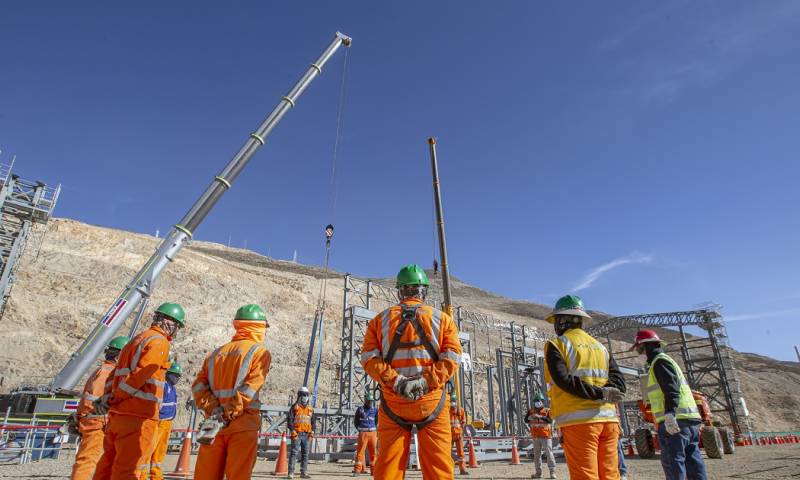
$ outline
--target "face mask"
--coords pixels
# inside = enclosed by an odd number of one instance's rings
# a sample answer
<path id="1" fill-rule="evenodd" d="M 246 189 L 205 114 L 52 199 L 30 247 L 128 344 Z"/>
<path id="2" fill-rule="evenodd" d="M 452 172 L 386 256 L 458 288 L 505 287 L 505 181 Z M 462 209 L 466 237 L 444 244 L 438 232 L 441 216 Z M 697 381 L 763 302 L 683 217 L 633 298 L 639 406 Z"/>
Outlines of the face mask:
<path id="1" fill-rule="evenodd" d="M 299 398 L 299 402 L 303 405 L 305 405 L 308 403 L 309 397 L 306 395 L 301 395 Z"/>
<path id="2" fill-rule="evenodd" d="M 180 381 L 181 376 L 173 373 L 167 373 L 166 375 L 166 379 L 170 384 L 174 386 L 175 385 Z"/>
<path id="3" fill-rule="evenodd" d="M 537 408 L 542 408 L 543 406 L 543 402 L 539 401 L 535 401 L 534 403 L 534 407 Z"/>

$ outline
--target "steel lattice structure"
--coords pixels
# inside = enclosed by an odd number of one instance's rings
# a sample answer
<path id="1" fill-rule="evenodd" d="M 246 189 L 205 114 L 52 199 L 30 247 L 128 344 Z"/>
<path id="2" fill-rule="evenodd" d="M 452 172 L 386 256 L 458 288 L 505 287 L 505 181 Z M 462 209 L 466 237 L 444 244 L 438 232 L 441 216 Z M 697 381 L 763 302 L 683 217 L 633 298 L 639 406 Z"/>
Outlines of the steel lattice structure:
<path id="1" fill-rule="evenodd" d="M 681 342 L 669 346 L 667 350 L 673 352 L 679 352 L 683 361 L 687 381 L 692 388 L 701 392 L 707 397 L 712 412 L 726 414 L 737 433 L 745 433 L 752 430 L 751 423 L 747 415 L 741 388 L 733 361 L 723 318 L 717 308 L 705 308 L 696 310 L 645 314 L 615 317 L 588 327 L 587 332 L 596 337 L 606 337 L 610 341 L 610 334 L 626 329 L 657 328 L 677 327 Z M 707 337 L 687 337 L 685 327 L 698 327 L 706 332 Z"/>

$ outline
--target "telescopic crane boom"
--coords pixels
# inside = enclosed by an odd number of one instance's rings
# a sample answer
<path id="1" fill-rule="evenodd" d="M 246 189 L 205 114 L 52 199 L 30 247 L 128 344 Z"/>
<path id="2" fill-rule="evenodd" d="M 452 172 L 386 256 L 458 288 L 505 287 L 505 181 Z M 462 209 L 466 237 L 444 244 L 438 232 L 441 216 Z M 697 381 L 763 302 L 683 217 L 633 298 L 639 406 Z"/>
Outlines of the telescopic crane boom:
<path id="1" fill-rule="evenodd" d="M 193 233 L 224 193 L 228 190 L 259 147 L 263 146 L 268 136 L 281 119 L 295 104 L 304 91 L 321 72 L 324 65 L 341 46 L 350 46 L 351 38 L 338 32 L 335 37 L 322 54 L 309 68 L 266 118 L 256 131 L 252 133 L 238 152 L 214 179 L 211 184 L 180 221 L 173 228 L 133 280 L 116 300 L 54 380 L 51 386 L 53 390 L 65 390 L 74 387 L 140 302 L 151 295 L 155 281 L 166 267 L 191 238 Z"/>

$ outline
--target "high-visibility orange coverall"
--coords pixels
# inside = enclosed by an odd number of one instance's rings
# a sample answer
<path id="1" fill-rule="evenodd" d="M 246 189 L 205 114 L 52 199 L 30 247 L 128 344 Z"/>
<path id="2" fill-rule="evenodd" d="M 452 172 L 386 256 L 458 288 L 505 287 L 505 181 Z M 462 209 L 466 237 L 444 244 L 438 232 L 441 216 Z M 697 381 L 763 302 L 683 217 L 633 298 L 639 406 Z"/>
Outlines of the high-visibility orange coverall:
<path id="1" fill-rule="evenodd" d="M 104 452 L 99 462 L 93 480 L 136 480 L 146 474 L 155 444 L 159 414 L 159 408 L 163 392 L 166 371 L 170 363 L 168 359 L 170 340 L 164 331 L 156 325 L 151 327 L 134 337 L 122 350 L 119 356 L 111 385 L 106 390 L 110 412 L 104 440 Z"/>
<path id="2" fill-rule="evenodd" d="M 464 458 L 464 453 L 463 444 L 464 446 L 463 430 L 466 419 L 465 411 L 461 408 L 455 407 L 450 407 L 450 419 L 452 440 L 455 445 L 457 458 L 460 472 L 462 473 L 466 473 L 466 464 Z"/>
<path id="3" fill-rule="evenodd" d="M 105 415 L 95 415 L 93 402 L 99 399 L 104 393 L 106 385 L 114 369 L 115 361 L 105 360 L 89 377 L 85 385 L 77 410 L 77 416 L 79 420 L 78 426 L 81 438 L 72 471 L 71 480 L 86 480 L 91 479 L 98 461 L 103 453 L 104 428 L 107 420 Z"/>
<path id="4" fill-rule="evenodd" d="M 406 421 L 417 422 L 425 419 L 433 413 L 442 400 L 446 382 L 456 373 L 460 362 L 461 350 L 456 324 L 449 315 L 424 304 L 417 299 L 407 299 L 400 304 L 417 308 L 417 320 L 439 355 L 439 360 L 435 363 L 423 345 L 399 347 L 389 364 L 383 359 L 389 350 L 397 328 L 402 320 L 402 309 L 400 305 L 393 306 L 371 320 L 366 331 L 361 351 L 361 361 L 365 371 L 382 387 L 383 403 L 379 414 L 378 429 L 378 444 L 380 451 L 374 469 L 374 477 L 386 480 L 402 480 L 407 465 L 411 438 L 411 432 L 391 419 L 383 409 L 387 408 Z M 453 479 L 449 410 L 445 405 L 433 421 L 418 431 L 419 458 L 424 478 L 435 479 Z M 393 387 L 399 373 L 407 377 L 421 376 L 426 379 L 429 390 L 422 398 L 412 401 L 395 392 Z M 419 336 L 409 323 L 400 340 L 404 344 L 419 343 Z"/>
<path id="5" fill-rule="evenodd" d="M 258 394 L 270 369 L 271 353 L 263 346 L 266 330 L 266 321 L 235 320 L 233 324 L 236 331 L 232 341 L 220 347 L 206 357 L 201 370 L 192 385 L 193 394 L 197 407 L 209 416 L 219 407 L 223 408 L 222 417 L 228 424 L 219 432 L 212 445 L 201 445 L 195 469 L 194 480 L 221 480 L 224 475 L 227 480 L 249 480 L 256 460 L 258 436 L 261 421 Z"/>
<path id="6" fill-rule="evenodd" d="M 366 471 L 365 463 L 367 451 L 369 453 L 370 463 L 370 474 L 373 470 L 377 456 L 377 423 L 378 409 L 374 407 L 367 407 L 366 405 L 358 408 L 355 414 L 355 425 L 358 430 L 357 446 L 354 463 L 353 473 L 362 473 Z"/>

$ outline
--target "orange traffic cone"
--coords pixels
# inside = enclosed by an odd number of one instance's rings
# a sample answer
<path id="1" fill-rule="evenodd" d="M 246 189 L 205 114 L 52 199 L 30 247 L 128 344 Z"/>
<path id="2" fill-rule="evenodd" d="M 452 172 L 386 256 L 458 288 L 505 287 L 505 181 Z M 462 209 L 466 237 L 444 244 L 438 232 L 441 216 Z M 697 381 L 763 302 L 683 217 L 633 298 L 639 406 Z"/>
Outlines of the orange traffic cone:
<path id="1" fill-rule="evenodd" d="M 480 466 L 477 460 L 474 447 L 474 446 L 471 434 L 468 437 L 468 445 L 469 463 L 468 468 L 479 468 Z"/>
<path id="2" fill-rule="evenodd" d="M 284 475 L 288 474 L 288 461 L 287 452 L 286 435 L 284 432 L 281 436 L 281 441 L 278 456 L 276 460 L 275 467 L 273 475 Z"/>
<path id="3" fill-rule="evenodd" d="M 190 459 L 192 447 L 192 431 L 188 429 L 184 436 L 181 449 L 175 470 L 167 475 L 171 477 L 181 477 L 188 478 L 192 476 L 192 473 L 190 469 Z"/>
<path id="4" fill-rule="evenodd" d="M 517 448 L 517 444 L 516 439 L 512 437 L 511 463 L 509 464 L 514 465 L 521 465 L 521 460 L 520 462 L 519 454 Z"/>

